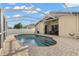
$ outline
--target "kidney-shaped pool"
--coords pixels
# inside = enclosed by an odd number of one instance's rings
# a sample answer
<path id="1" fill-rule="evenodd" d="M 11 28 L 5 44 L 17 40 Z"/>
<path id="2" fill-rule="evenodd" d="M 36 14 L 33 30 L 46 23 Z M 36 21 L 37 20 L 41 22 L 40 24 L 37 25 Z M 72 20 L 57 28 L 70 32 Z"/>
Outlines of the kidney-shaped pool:
<path id="1" fill-rule="evenodd" d="M 15 36 L 17 41 L 23 46 L 27 45 L 38 46 L 49 46 L 57 44 L 56 43 L 56 41 L 49 37 L 39 35 L 29 34 L 20 34 L 22 35 L 17 35 Z"/>

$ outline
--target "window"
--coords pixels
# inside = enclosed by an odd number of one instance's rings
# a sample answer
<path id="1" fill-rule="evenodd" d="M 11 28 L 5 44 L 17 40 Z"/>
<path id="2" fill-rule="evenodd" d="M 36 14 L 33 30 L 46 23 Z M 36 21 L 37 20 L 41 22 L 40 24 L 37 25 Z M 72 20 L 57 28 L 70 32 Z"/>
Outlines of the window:
<path id="1" fill-rule="evenodd" d="M 52 25 L 51 27 L 51 31 L 54 33 L 52 34 L 58 35 L 59 30 L 58 29 L 58 23 L 57 25 Z"/>
<path id="2" fill-rule="evenodd" d="M 55 31 L 58 31 L 58 25 L 55 25 Z"/>
<path id="3" fill-rule="evenodd" d="M 54 31 L 55 29 L 54 30 L 54 25 L 50 26 L 53 28 L 50 30 Z"/>

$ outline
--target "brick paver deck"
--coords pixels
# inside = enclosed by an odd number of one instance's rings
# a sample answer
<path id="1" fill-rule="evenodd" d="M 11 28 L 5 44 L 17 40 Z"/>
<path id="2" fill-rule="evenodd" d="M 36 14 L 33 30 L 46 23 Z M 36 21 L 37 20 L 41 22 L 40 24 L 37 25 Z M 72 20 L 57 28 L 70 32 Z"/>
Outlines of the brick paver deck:
<path id="1" fill-rule="evenodd" d="M 30 46 L 28 47 L 28 51 L 24 52 L 21 51 L 21 52 L 18 52 L 18 55 L 23 55 L 24 56 L 24 55 L 29 55 L 29 56 L 79 56 L 79 39 L 64 38 L 64 37 L 53 36 L 53 35 L 44 35 L 44 36 L 52 37 L 52 38 L 57 41 L 57 44 L 52 46 L 45 46 L 45 47 L 41 47 L 41 46 Z M 16 56 L 17 54 L 15 54 Z M 25 49 L 25 50 L 27 50 Z M 26 53 L 28 53 L 26 54 Z M 0 50 L 1 51 L 1 50 Z M 22 52 L 22 53 L 21 53 Z"/>
<path id="2" fill-rule="evenodd" d="M 51 37 L 58 42 L 57 43 L 57 44 L 53 46 L 47 47 L 35 47 L 33 46 L 29 48 L 29 55 L 38 56 L 38 55 L 43 56 L 53 56 L 51 55 L 58 56 L 75 56 L 79 55 L 79 39 L 75 39 L 65 38 L 56 36 L 48 35 L 44 35 L 47 36 Z"/>

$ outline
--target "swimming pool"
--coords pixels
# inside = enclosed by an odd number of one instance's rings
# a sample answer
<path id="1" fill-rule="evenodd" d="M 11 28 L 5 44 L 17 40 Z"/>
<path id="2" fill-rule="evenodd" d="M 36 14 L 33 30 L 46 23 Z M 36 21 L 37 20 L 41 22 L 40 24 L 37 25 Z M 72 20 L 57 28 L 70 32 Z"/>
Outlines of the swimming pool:
<path id="1" fill-rule="evenodd" d="M 49 37 L 42 36 L 38 35 L 30 34 L 26 35 L 28 34 L 20 34 L 22 35 L 17 35 L 15 36 L 17 41 L 23 46 L 27 45 L 38 46 L 49 46 L 57 44 L 56 43 L 56 41 Z"/>

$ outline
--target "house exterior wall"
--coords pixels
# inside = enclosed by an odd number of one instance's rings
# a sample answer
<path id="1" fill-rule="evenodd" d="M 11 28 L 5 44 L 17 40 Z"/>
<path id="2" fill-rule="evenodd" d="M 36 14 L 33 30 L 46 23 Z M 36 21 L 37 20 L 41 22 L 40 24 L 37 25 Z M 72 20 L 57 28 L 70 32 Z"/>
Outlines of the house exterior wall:
<path id="1" fill-rule="evenodd" d="M 38 30 L 39 32 L 39 34 L 44 34 L 45 30 L 44 31 L 45 25 L 43 21 L 39 22 L 36 26 L 36 34 Z"/>
<path id="2" fill-rule="evenodd" d="M 75 37 L 73 38 L 79 37 L 79 14 L 76 13 L 72 14 L 68 13 L 70 14 L 68 14 L 58 17 L 58 22 L 51 21 L 47 21 L 46 23 L 42 21 L 37 24 L 36 27 L 36 31 L 39 31 L 41 33 L 39 34 L 44 34 L 45 30 L 44 28 L 46 24 L 47 26 L 47 32 L 51 31 L 51 25 L 52 25 L 58 24 L 59 29 L 58 27 L 59 31 L 57 32 L 59 32 L 59 36 L 66 37 Z"/>
<path id="3" fill-rule="evenodd" d="M 59 17 L 59 36 L 70 37 L 72 37 L 68 34 L 70 33 L 74 33 L 76 35 L 72 36 L 74 37 L 78 36 L 79 32 L 79 16 L 73 15 L 69 15 L 65 16 Z"/>

